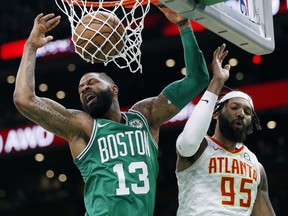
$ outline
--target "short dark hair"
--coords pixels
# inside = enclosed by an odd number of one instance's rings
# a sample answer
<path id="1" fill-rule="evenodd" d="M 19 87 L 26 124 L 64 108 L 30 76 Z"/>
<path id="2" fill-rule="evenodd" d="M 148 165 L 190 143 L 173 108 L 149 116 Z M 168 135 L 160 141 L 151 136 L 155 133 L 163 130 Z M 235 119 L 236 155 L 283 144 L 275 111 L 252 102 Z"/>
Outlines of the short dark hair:
<path id="1" fill-rule="evenodd" d="M 82 77 L 86 75 L 87 74 L 91 73 L 94 74 L 92 73 L 96 74 L 102 79 L 109 83 L 114 85 L 115 83 L 113 79 L 104 72 L 88 72 L 86 73 L 82 76 Z"/>
<path id="2" fill-rule="evenodd" d="M 100 78 L 110 83 L 111 84 L 115 84 L 114 80 L 104 72 L 94 72 L 99 75 Z"/>

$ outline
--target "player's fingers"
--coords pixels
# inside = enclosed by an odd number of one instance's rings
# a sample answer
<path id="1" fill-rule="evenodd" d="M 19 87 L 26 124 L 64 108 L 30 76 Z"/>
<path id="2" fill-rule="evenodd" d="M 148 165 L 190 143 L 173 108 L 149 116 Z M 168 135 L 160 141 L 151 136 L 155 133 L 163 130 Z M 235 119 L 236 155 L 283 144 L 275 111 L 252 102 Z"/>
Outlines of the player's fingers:
<path id="1" fill-rule="evenodd" d="M 54 13 L 46 14 L 48 15 L 44 15 L 42 14 L 44 13 L 40 14 L 40 16 L 37 16 L 38 24 L 41 24 L 45 26 L 46 30 L 48 29 L 48 31 L 50 26 L 49 19 L 51 19 L 54 15 Z"/>
<path id="2" fill-rule="evenodd" d="M 216 47 L 218 48 L 214 51 L 213 55 L 214 59 L 219 55 L 220 47 Z"/>
<path id="3" fill-rule="evenodd" d="M 41 13 L 37 15 L 35 19 L 36 23 L 37 21 L 38 23 L 43 16 L 43 13 Z"/>
<path id="4" fill-rule="evenodd" d="M 156 5 L 160 11 L 166 15 L 169 13 L 175 12 L 173 11 L 165 5 L 161 3 L 159 3 Z"/>
<path id="5" fill-rule="evenodd" d="M 167 11 L 167 7 L 163 4 L 158 4 L 157 6 L 160 11 L 164 13 L 165 12 Z"/>
<path id="6" fill-rule="evenodd" d="M 161 4 L 159 4 L 156 6 L 160 9 L 163 8 L 167 8 L 165 5 L 160 3 Z"/>
<path id="7" fill-rule="evenodd" d="M 50 30 L 57 26 L 60 22 L 61 16 L 56 16 L 58 17 L 55 17 L 52 19 L 48 21 L 47 21 L 45 25 L 48 30 Z"/>
<path id="8" fill-rule="evenodd" d="M 220 48 L 220 52 L 222 53 L 225 49 L 226 48 L 226 44 L 224 43 L 223 43 Z"/>
<path id="9" fill-rule="evenodd" d="M 47 43 L 53 40 L 53 36 L 49 35 L 50 36 L 45 37 L 46 43 Z"/>
<path id="10" fill-rule="evenodd" d="M 39 23 L 45 26 L 46 31 L 48 31 L 52 29 L 59 24 L 61 16 L 59 16 L 52 18 L 54 15 L 55 14 L 48 14 L 50 15 L 43 16 L 39 21 Z"/>
<path id="11" fill-rule="evenodd" d="M 222 53 L 221 54 L 219 58 L 219 59 L 221 62 L 225 59 L 229 52 L 228 51 L 227 49 L 226 51 L 225 51 Z"/>
<path id="12" fill-rule="evenodd" d="M 230 64 L 226 64 L 224 67 L 224 69 L 229 71 L 231 67 L 231 65 Z"/>
<path id="13" fill-rule="evenodd" d="M 54 13 L 50 13 L 45 15 L 41 18 L 41 21 L 46 22 L 50 19 L 56 15 Z"/>

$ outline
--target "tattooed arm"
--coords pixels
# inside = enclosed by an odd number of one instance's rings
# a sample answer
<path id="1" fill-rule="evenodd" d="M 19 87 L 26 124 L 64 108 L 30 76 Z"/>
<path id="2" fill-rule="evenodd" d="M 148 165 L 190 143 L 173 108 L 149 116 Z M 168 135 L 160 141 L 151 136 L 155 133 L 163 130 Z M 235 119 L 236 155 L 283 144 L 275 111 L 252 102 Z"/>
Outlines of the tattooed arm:
<path id="1" fill-rule="evenodd" d="M 166 7 L 164 5 L 158 4 L 159 9 L 166 17 L 169 21 L 177 25 L 179 30 L 183 47 L 185 64 L 186 68 L 186 73 L 185 77 L 172 83 L 164 88 L 162 92 L 156 97 L 147 99 L 139 102 L 132 107 L 132 109 L 138 110 L 146 117 L 155 140 L 158 142 L 159 130 L 161 125 L 173 117 L 199 94 L 207 85 L 209 81 L 209 75 L 203 53 L 199 48 L 198 44 L 190 23 L 188 19 Z"/>
<path id="2" fill-rule="evenodd" d="M 148 98 L 138 102 L 131 108 L 140 112 L 144 115 L 148 122 L 150 129 L 151 132 L 156 142 L 158 143 L 160 126 L 167 121 L 177 114 L 179 110 L 176 106 L 171 103 L 163 93 L 162 92 L 159 96 L 155 97 Z"/>
<path id="3" fill-rule="evenodd" d="M 263 166 L 260 163 L 260 170 L 261 180 L 259 185 L 256 199 L 253 209 L 252 215 L 255 216 L 274 216 L 276 215 L 273 208 L 269 198 L 268 189 L 268 185 L 267 176 Z"/>
<path id="4" fill-rule="evenodd" d="M 85 146 L 86 141 L 91 133 L 92 128 L 92 124 L 87 124 L 91 119 L 91 117 L 83 112 L 79 111 L 69 111 L 61 105 L 49 99 L 36 96 L 35 91 L 35 75 L 36 53 L 37 49 L 43 46 L 53 39 L 52 35 L 45 37 L 45 33 L 58 25 L 60 21 L 60 16 L 54 17 L 54 14 L 42 15 L 44 14 L 39 14 L 35 19 L 33 28 L 27 41 L 24 47 L 24 51 L 18 71 L 13 99 L 18 110 L 26 117 L 32 121 L 40 125 L 49 131 L 67 140 L 71 144 L 76 147 L 71 148 L 71 150 L 73 157 L 77 156 Z"/>
<path id="5" fill-rule="evenodd" d="M 209 81 L 209 75 L 203 53 L 199 48 L 198 44 L 190 23 L 188 19 L 166 7 L 160 4 L 158 7 L 164 14 L 169 21 L 177 25 L 179 30 L 183 46 L 186 71 L 185 77 L 180 80 L 178 80 L 165 87 L 161 94 L 156 97 L 147 99 L 137 103 L 131 108 L 141 112 L 146 117 L 155 140 L 158 142 L 159 129 L 160 125 L 164 123 L 173 117 L 199 94 L 207 85 Z"/>

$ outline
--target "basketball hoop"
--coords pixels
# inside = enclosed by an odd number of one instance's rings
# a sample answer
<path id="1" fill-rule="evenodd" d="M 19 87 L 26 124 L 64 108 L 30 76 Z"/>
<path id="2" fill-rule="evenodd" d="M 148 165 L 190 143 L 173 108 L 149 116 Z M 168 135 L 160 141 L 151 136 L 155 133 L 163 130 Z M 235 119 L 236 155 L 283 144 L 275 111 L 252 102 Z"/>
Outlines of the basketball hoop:
<path id="1" fill-rule="evenodd" d="M 142 72 L 141 57 L 141 52 L 140 47 L 142 43 L 142 31 L 144 27 L 144 19 L 150 9 L 150 3 L 157 5 L 159 1 L 155 0 L 125 0 L 115 1 L 99 0 L 94 2 L 85 0 L 55 0 L 56 4 L 63 13 L 67 16 L 70 23 L 71 31 L 71 35 L 75 35 L 75 30 L 77 26 L 81 21 L 83 17 L 89 14 L 101 11 L 102 12 L 106 12 L 114 15 L 118 17 L 120 24 L 124 26 L 125 30 L 124 48 L 122 50 L 120 54 L 112 58 L 109 56 L 103 59 L 109 59 L 103 63 L 105 66 L 112 61 L 120 68 L 129 68 L 130 72 L 134 73 L 138 71 Z M 87 56 L 82 53 L 75 50 L 82 58 L 88 62 L 94 63 L 93 61 L 91 62 L 91 57 L 87 58 Z M 76 41 L 72 40 L 75 46 L 77 45 Z M 109 24 L 104 22 L 103 26 Z M 97 30 L 96 28 L 95 33 L 98 33 Z M 81 35 L 77 38 L 81 39 Z"/>
<path id="2" fill-rule="evenodd" d="M 116 7 L 114 6 L 117 5 L 121 4 L 126 8 L 131 8 L 134 6 L 135 2 L 135 0 L 131 0 L 113 1 L 109 1 L 100 3 L 100 1 L 95 2 L 87 1 L 86 0 L 86 4 L 83 4 L 84 2 L 80 0 L 62 0 L 70 4 L 74 4 L 74 2 L 78 2 L 78 5 L 83 6 L 85 5 L 89 7 L 91 6 L 95 7 L 99 7 L 101 3 L 104 8 L 112 7 Z M 149 2 L 149 0 L 142 0 L 144 1 L 140 1 L 138 2 L 142 5 L 147 5 Z M 155 4 L 159 3 L 158 0 L 150 0 L 150 3 Z"/>

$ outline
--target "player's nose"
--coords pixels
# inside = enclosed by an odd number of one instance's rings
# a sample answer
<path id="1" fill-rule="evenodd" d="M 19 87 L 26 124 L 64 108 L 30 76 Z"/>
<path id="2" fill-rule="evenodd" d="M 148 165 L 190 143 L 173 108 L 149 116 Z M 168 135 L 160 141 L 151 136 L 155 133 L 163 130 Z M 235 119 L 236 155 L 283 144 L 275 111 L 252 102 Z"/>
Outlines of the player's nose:
<path id="1" fill-rule="evenodd" d="M 85 86 L 84 84 L 81 90 L 82 93 L 84 93 L 90 90 L 91 89 L 89 85 L 85 84 Z"/>
<path id="2" fill-rule="evenodd" d="M 236 114 L 238 118 L 244 118 L 245 114 L 244 109 L 240 108 L 240 110 L 239 108 Z"/>

